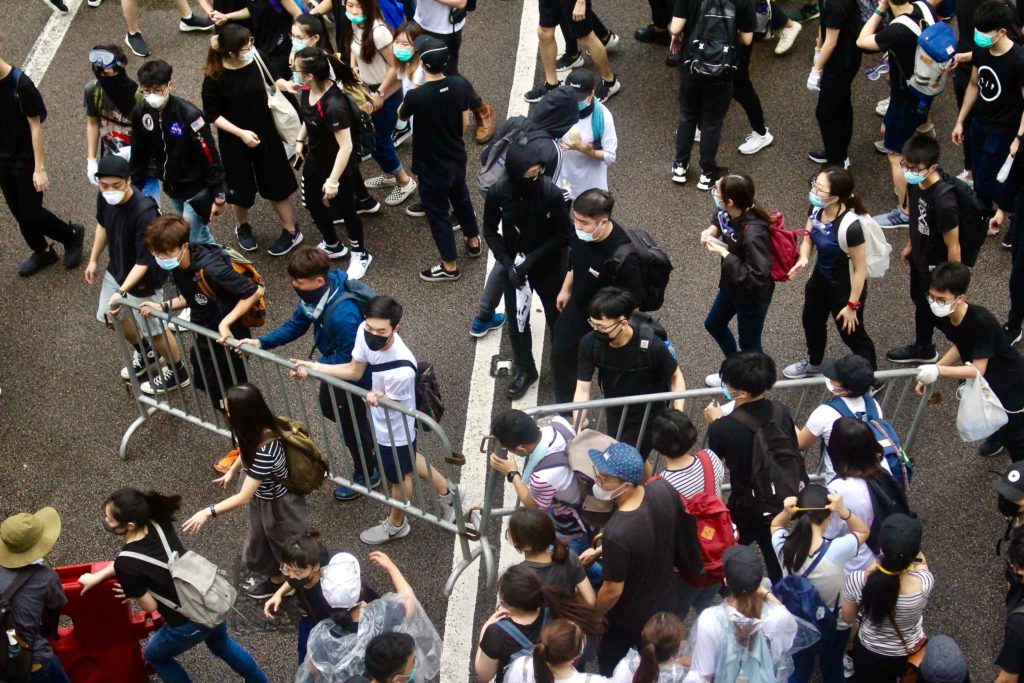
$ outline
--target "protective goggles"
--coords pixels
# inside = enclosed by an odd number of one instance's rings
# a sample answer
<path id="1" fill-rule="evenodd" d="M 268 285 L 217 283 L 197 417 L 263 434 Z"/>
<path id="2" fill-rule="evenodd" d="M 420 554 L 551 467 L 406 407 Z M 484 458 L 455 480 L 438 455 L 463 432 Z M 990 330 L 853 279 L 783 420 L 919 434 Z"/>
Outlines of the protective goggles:
<path id="1" fill-rule="evenodd" d="M 119 60 L 117 55 L 107 49 L 95 48 L 88 53 L 88 58 L 93 67 L 100 68 L 112 68 L 116 66 L 125 66 Z"/>

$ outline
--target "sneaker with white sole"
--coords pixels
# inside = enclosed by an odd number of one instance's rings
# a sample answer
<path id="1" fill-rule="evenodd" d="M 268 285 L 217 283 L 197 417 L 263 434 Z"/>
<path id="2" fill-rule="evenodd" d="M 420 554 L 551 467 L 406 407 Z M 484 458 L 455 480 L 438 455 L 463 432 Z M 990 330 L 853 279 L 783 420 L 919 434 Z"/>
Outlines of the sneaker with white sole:
<path id="1" fill-rule="evenodd" d="M 453 484 L 449 481 L 449 494 L 438 496 L 443 509 L 443 520 L 451 523 L 455 521 L 456 515 L 454 493 L 452 490 Z M 459 500 L 464 507 L 465 501 L 465 487 L 463 484 L 453 485 L 459 492 Z"/>
<path id="2" fill-rule="evenodd" d="M 421 271 L 419 275 L 420 279 L 430 283 L 447 282 L 452 282 L 456 281 L 460 278 L 461 273 L 457 268 L 451 271 L 444 269 L 443 265 L 439 264 Z"/>
<path id="3" fill-rule="evenodd" d="M 207 17 L 203 16 L 199 16 L 193 13 L 187 18 L 181 19 L 179 23 L 179 30 L 183 32 L 206 31 L 212 31 L 214 28 L 214 23 Z"/>
<path id="4" fill-rule="evenodd" d="M 418 202 L 408 206 L 405 210 L 406 215 L 413 217 L 423 217 L 427 214 L 422 204 Z"/>
<path id="5" fill-rule="evenodd" d="M 966 169 L 956 176 L 956 178 L 964 182 L 969 186 L 973 188 L 974 184 L 973 177 L 971 176 L 971 172 Z"/>
<path id="6" fill-rule="evenodd" d="M 361 215 L 378 213 L 381 209 L 381 204 L 371 197 L 369 197 L 361 201 L 357 201 L 355 206 L 357 214 Z"/>
<path id="7" fill-rule="evenodd" d="M 397 179 L 393 176 L 385 175 L 382 175 L 364 180 L 364 186 L 368 189 L 379 189 L 387 187 L 395 187 L 397 184 Z"/>
<path id="8" fill-rule="evenodd" d="M 606 51 L 613 51 L 617 49 L 620 43 L 620 39 L 619 35 L 612 32 L 610 32 L 606 40 L 602 40 Z"/>
<path id="9" fill-rule="evenodd" d="M 887 111 L 890 101 L 888 97 L 884 99 L 877 102 L 875 110 L 876 114 L 884 117 Z"/>
<path id="10" fill-rule="evenodd" d="M 827 156 L 823 150 L 813 150 L 809 151 L 807 155 L 809 160 L 816 163 L 822 164 L 827 163 Z"/>
<path id="11" fill-rule="evenodd" d="M 386 519 L 380 523 L 364 531 L 360 535 L 360 540 L 364 543 L 370 545 L 382 545 L 396 539 L 407 536 L 411 531 L 408 519 L 404 519 L 402 525 L 398 527 L 394 526 Z"/>
<path id="12" fill-rule="evenodd" d="M 688 167 L 680 162 L 673 162 L 671 172 L 671 177 L 672 181 L 678 184 L 685 184 L 687 181 L 687 177 Z"/>
<path id="13" fill-rule="evenodd" d="M 411 126 L 407 125 L 403 129 L 396 128 L 391 135 L 393 143 L 396 148 L 400 146 L 410 139 L 412 134 Z"/>
<path id="14" fill-rule="evenodd" d="M 704 381 L 706 386 L 711 387 L 721 387 L 722 385 L 721 375 L 716 372 L 706 376 Z"/>
<path id="15" fill-rule="evenodd" d="M 529 103 L 535 103 L 540 101 L 549 92 L 557 88 L 558 84 L 553 85 L 549 84 L 545 81 L 538 86 L 523 94 L 523 99 Z"/>
<path id="16" fill-rule="evenodd" d="M 575 55 L 564 53 L 556 58 L 556 72 L 559 73 L 582 67 L 584 64 L 584 60 L 582 52 L 579 52 Z"/>
<path id="17" fill-rule="evenodd" d="M 349 249 L 340 241 L 333 245 L 328 245 L 325 241 L 321 241 L 317 246 L 317 248 L 327 254 L 332 259 L 342 258 L 349 254 Z"/>
<path id="18" fill-rule="evenodd" d="M 247 222 L 236 225 L 235 232 L 236 239 L 240 250 L 248 252 L 254 251 L 259 247 L 253 233 L 253 227 Z"/>
<path id="19" fill-rule="evenodd" d="M 779 39 L 774 51 L 775 55 L 782 55 L 789 51 L 793 46 L 795 40 L 801 31 L 803 26 L 799 23 L 793 22 L 791 26 L 782 28 L 778 33 Z"/>
<path id="20" fill-rule="evenodd" d="M 409 182 L 405 185 L 398 185 L 390 192 L 384 200 L 384 203 L 389 206 L 396 206 L 402 203 L 414 193 L 417 187 L 417 183 L 414 179 L 410 178 Z"/>
<path id="21" fill-rule="evenodd" d="M 766 131 L 763 135 L 753 131 L 747 135 L 744 143 L 738 147 L 738 151 L 742 154 L 747 155 L 755 154 L 773 143 L 774 138 L 771 132 L 766 127 Z M 801 24 L 793 24 L 797 27 Z"/>
<path id="22" fill-rule="evenodd" d="M 281 234 L 277 240 L 266 250 L 272 256 L 281 256 L 289 253 L 292 249 L 303 241 L 303 233 L 297 229 L 293 234 L 284 229 L 282 229 Z"/>
<path id="23" fill-rule="evenodd" d="M 483 320 L 478 317 L 473 319 L 471 326 L 470 335 L 475 338 L 482 338 L 488 333 L 493 330 L 499 329 L 506 323 L 506 315 L 503 313 L 494 313 L 489 320 Z"/>
<path id="24" fill-rule="evenodd" d="M 169 366 L 164 366 L 159 374 L 156 375 L 151 381 L 143 382 L 140 387 L 144 394 L 152 396 L 158 393 L 166 393 L 178 389 L 184 388 L 189 386 L 191 382 L 190 377 L 184 363 L 179 362 L 178 366 L 173 369 Z"/>
<path id="25" fill-rule="evenodd" d="M 124 39 L 125 43 L 136 56 L 143 57 L 147 57 L 151 54 L 147 44 L 140 32 L 134 34 L 126 33 Z"/>
<path id="26" fill-rule="evenodd" d="M 847 653 L 843 657 L 843 674 L 845 679 L 852 679 L 854 676 L 854 665 L 853 660 L 851 655 Z"/>
<path id="27" fill-rule="evenodd" d="M 809 359 L 805 359 L 785 367 L 783 371 L 784 378 L 793 379 L 800 379 L 808 377 L 819 376 L 821 372 L 820 366 L 810 364 Z"/>
<path id="28" fill-rule="evenodd" d="M 122 367 L 120 373 L 122 380 L 129 381 L 133 375 L 138 378 L 142 378 L 146 376 L 147 372 L 147 366 L 153 369 L 154 372 L 159 372 L 159 365 L 160 359 L 155 350 L 146 343 L 144 343 L 145 353 L 137 347 L 133 348 L 131 368 L 127 367 Z"/>
<path id="29" fill-rule="evenodd" d="M 63 0 L 43 0 L 51 9 L 61 14 L 66 14 L 69 12 L 69 8 L 66 5 Z"/>
<path id="30" fill-rule="evenodd" d="M 353 280 L 360 280 L 365 274 L 373 260 L 373 256 L 369 252 L 363 251 L 352 251 L 352 256 L 346 272 L 348 279 Z"/>
<path id="31" fill-rule="evenodd" d="M 907 227 L 909 224 L 909 215 L 898 206 L 885 214 L 873 216 L 873 219 L 884 229 L 891 229 Z"/>
<path id="32" fill-rule="evenodd" d="M 1010 342 L 1011 346 L 1015 345 L 1021 342 L 1022 338 L 1024 338 L 1024 334 L 1021 327 L 1011 327 L 1009 322 L 1003 324 L 1003 328 L 1007 338 Z"/>
<path id="33" fill-rule="evenodd" d="M 694 141 L 695 143 L 699 143 L 701 140 L 701 132 L 698 126 L 695 130 Z"/>
<path id="34" fill-rule="evenodd" d="M 605 103 L 613 96 L 621 90 L 621 82 L 617 77 L 613 77 L 613 80 L 609 82 L 602 79 L 596 89 L 595 95 L 599 102 Z"/>
<path id="35" fill-rule="evenodd" d="M 874 144 L 875 151 L 881 154 L 888 154 L 891 152 L 886 148 L 884 140 L 875 140 Z"/>
<path id="36" fill-rule="evenodd" d="M 714 186 L 718 176 L 714 175 L 709 175 L 703 172 L 702 172 L 696 186 L 698 190 L 708 191 Z"/>
<path id="37" fill-rule="evenodd" d="M 90 7 L 94 8 L 98 7 L 102 4 L 103 0 L 87 0 L 86 4 Z"/>

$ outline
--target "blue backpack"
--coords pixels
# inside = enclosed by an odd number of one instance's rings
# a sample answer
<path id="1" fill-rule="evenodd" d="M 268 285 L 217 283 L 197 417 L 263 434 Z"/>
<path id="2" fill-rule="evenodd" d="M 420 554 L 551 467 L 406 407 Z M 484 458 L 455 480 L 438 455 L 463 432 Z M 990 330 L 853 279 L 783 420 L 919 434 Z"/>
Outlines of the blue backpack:
<path id="1" fill-rule="evenodd" d="M 818 552 L 805 571 L 799 574 L 790 574 L 784 577 L 772 587 L 772 591 L 791 614 L 816 626 L 822 634 L 836 630 L 836 619 L 839 595 L 834 606 L 830 607 L 824 603 L 817 589 L 807 577 L 811 574 L 825 556 L 832 540 L 828 539 L 823 542 Z"/>
<path id="2" fill-rule="evenodd" d="M 404 6 L 402 0 L 380 0 L 378 3 L 385 22 L 391 29 L 392 31 L 396 31 L 406 20 L 406 15 Z"/>
<path id="3" fill-rule="evenodd" d="M 902 447 L 900 440 L 893 425 L 880 417 L 877 403 L 873 397 L 866 395 L 865 400 L 866 412 L 854 414 L 842 398 L 836 397 L 825 403 L 844 417 L 853 417 L 868 424 L 883 450 L 883 455 L 896 482 L 905 492 L 909 492 L 913 473 L 913 463 Z"/>

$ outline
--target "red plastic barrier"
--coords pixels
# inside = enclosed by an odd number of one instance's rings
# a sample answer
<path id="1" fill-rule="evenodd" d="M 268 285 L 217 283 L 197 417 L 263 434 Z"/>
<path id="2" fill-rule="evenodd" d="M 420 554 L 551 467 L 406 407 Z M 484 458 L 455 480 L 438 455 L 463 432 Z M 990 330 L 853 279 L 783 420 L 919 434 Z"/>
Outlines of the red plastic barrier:
<path id="1" fill-rule="evenodd" d="M 85 573 L 95 573 L 109 566 L 109 561 L 56 568 L 68 601 L 62 609 L 62 615 L 72 620 L 72 625 L 59 627 L 59 639 L 50 641 L 73 683 L 141 683 L 153 672 L 143 660 L 140 641 L 164 624 L 159 613 L 134 610 L 113 595 L 114 580 L 107 581 L 94 588 L 83 596 L 78 578 Z"/>

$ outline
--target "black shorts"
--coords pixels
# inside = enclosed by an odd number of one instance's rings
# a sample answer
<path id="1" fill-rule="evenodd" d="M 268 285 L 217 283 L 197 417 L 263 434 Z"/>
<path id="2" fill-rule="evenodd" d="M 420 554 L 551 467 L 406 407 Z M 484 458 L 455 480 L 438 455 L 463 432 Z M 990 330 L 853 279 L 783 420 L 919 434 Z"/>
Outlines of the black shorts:
<path id="1" fill-rule="evenodd" d="M 560 25 L 564 17 L 571 27 L 572 37 L 578 39 L 583 38 L 594 32 L 593 12 L 591 0 L 586 0 L 585 18 L 581 21 L 572 21 L 572 15 L 576 0 L 539 0 L 539 25 L 543 28 L 554 28 Z"/>
<path id="2" fill-rule="evenodd" d="M 196 342 L 190 352 L 190 359 L 192 366 L 192 379 L 197 389 L 207 392 L 214 410 L 223 410 L 224 393 L 228 388 L 248 381 L 244 363 L 241 357 L 205 337 L 197 337 Z M 210 341 L 211 348 L 206 344 Z"/>
<path id="3" fill-rule="evenodd" d="M 261 142 L 256 148 L 247 147 L 239 138 L 225 133 L 221 138 L 220 148 L 227 189 L 226 197 L 227 203 L 251 209 L 255 201 L 256 193 L 268 201 L 281 201 L 291 196 L 298 187 L 294 173 L 288 162 L 283 144 L 275 129 L 257 132 Z"/>

